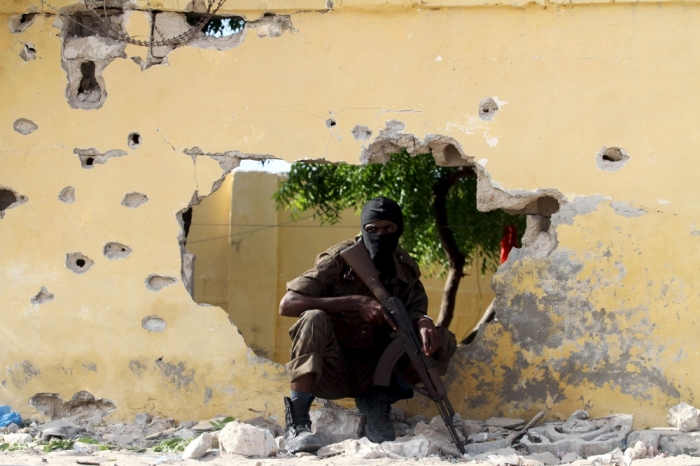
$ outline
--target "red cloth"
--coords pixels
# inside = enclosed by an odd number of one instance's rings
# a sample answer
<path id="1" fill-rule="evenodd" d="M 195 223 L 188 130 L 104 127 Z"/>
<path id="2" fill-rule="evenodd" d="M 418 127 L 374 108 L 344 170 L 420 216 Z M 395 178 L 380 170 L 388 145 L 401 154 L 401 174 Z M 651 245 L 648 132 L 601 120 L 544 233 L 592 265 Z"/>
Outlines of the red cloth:
<path id="1" fill-rule="evenodd" d="M 512 248 L 518 246 L 517 236 L 517 226 L 513 225 L 504 227 L 504 234 L 501 243 L 500 263 L 502 264 L 507 261 L 510 252 Z"/>

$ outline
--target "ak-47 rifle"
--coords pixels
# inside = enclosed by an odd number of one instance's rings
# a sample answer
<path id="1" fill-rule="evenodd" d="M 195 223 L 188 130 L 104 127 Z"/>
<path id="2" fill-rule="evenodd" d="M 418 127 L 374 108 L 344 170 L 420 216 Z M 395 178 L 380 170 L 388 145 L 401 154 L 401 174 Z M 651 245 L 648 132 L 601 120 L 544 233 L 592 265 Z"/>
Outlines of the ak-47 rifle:
<path id="1" fill-rule="evenodd" d="M 386 387 L 390 386 L 392 373 L 396 364 L 404 354 L 408 356 L 413 367 L 419 376 L 424 387 L 420 392 L 435 402 L 449 432 L 455 444 L 461 453 L 465 453 L 464 445 L 458 435 L 453 422 L 455 412 L 447 396 L 446 389 L 440 378 L 432 358 L 423 354 L 421 341 L 415 329 L 412 321 L 401 300 L 391 295 L 380 282 L 377 270 L 363 242 L 359 241 L 353 245 L 341 251 L 340 255 L 368 288 L 383 307 L 384 318 L 393 330 L 391 334 L 393 341 L 384 352 L 381 357 L 374 375 L 374 384 Z"/>

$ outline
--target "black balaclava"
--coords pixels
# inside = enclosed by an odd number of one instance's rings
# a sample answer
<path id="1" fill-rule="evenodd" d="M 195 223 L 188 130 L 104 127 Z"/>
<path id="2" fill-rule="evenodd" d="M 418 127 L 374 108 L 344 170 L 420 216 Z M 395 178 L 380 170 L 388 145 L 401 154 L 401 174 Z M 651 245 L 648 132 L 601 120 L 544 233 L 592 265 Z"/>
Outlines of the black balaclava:
<path id="1" fill-rule="evenodd" d="M 363 208 L 361 214 L 361 226 L 363 242 L 367 248 L 374 263 L 378 270 L 385 276 L 393 276 L 395 273 L 395 267 L 393 258 L 393 254 L 398 245 L 399 239 L 404 229 L 403 224 L 403 217 L 401 208 L 394 200 L 381 196 L 367 202 Z M 388 220 L 394 222 L 398 228 L 396 232 L 387 234 L 375 234 L 367 232 L 363 226 L 378 220 Z"/>

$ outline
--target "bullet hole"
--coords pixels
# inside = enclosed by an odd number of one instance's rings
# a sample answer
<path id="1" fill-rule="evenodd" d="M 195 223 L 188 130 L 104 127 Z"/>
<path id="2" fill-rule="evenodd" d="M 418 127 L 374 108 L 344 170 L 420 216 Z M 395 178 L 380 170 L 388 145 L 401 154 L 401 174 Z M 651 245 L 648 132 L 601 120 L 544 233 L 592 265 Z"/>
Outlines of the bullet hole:
<path id="1" fill-rule="evenodd" d="M 626 165 L 630 158 L 630 157 L 624 149 L 617 147 L 603 147 L 596 157 L 597 166 L 601 169 L 607 171 L 614 171 L 619 169 Z"/>
<path id="2" fill-rule="evenodd" d="M 32 305 L 40 305 L 52 300 L 55 298 L 55 295 L 49 292 L 45 287 L 41 287 L 41 289 L 38 294 L 32 297 L 30 301 Z"/>
<path id="3" fill-rule="evenodd" d="M 335 119 L 330 118 L 328 119 L 327 119 L 325 123 L 326 123 L 327 128 L 332 128 L 337 124 Z"/>
<path id="4" fill-rule="evenodd" d="M 96 103 L 101 99 L 101 88 L 95 76 L 95 63 L 92 61 L 86 61 L 81 63 L 80 68 L 82 77 L 78 89 L 77 100 L 81 102 Z"/>
<path id="5" fill-rule="evenodd" d="M 111 260 L 126 259 L 132 253 L 132 249 L 128 246 L 117 242 L 108 242 L 103 248 L 103 253 L 107 258 Z"/>
<path id="6" fill-rule="evenodd" d="M 8 209 L 16 207 L 23 204 L 29 200 L 26 196 L 20 195 L 13 190 L 0 186 L 0 219 L 4 218 L 5 212 Z"/>
<path id="7" fill-rule="evenodd" d="M 479 115 L 481 119 L 487 121 L 491 121 L 499 110 L 497 103 L 491 97 L 487 97 L 482 100 L 479 104 Z"/>
<path id="8" fill-rule="evenodd" d="M 32 121 L 28 119 L 24 118 L 19 118 L 14 122 L 13 127 L 15 131 L 23 135 L 27 135 L 38 129 L 38 125 Z"/>
<path id="9" fill-rule="evenodd" d="M 169 286 L 177 282 L 177 278 L 167 276 L 163 276 L 152 274 L 146 278 L 145 283 L 147 288 L 151 291 L 157 292 L 168 286 Z"/>
<path id="10" fill-rule="evenodd" d="M 167 325 L 166 321 L 159 317 L 154 315 L 146 317 L 142 319 L 142 327 L 150 332 L 160 332 L 164 331 Z"/>
<path id="11" fill-rule="evenodd" d="M 371 137 L 373 133 L 367 126 L 359 125 L 355 125 L 351 131 L 355 140 L 367 140 Z"/>
<path id="12" fill-rule="evenodd" d="M 128 154 L 127 152 L 115 149 L 107 151 L 103 154 L 99 152 L 96 148 L 83 149 L 75 148 L 73 152 L 79 156 L 82 168 L 91 169 L 96 164 L 104 164 L 111 158 L 121 157 Z"/>
<path id="13" fill-rule="evenodd" d="M 136 208 L 147 202 L 149 199 L 147 195 L 140 193 L 134 192 L 126 194 L 121 203 L 121 205 L 131 208 Z"/>
<path id="14" fill-rule="evenodd" d="M 134 132 L 129 134 L 128 139 L 128 146 L 133 149 L 134 149 L 138 148 L 141 144 L 141 137 L 139 133 Z"/>
<path id="15" fill-rule="evenodd" d="M 58 199 L 63 202 L 67 204 L 71 204 L 71 203 L 75 202 L 75 188 L 71 186 L 67 186 L 62 190 L 58 196 Z"/>
<path id="16" fill-rule="evenodd" d="M 36 49 L 32 43 L 24 43 L 22 49 L 19 54 L 20 58 L 26 62 L 36 59 Z"/>
<path id="17" fill-rule="evenodd" d="M 14 15 L 9 18 L 8 25 L 9 28 L 12 33 L 17 34 L 24 32 L 28 28 L 32 25 L 36 17 L 37 13 L 27 13 L 25 14 L 20 14 Z"/>
<path id="18" fill-rule="evenodd" d="M 86 256 L 79 252 L 75 252 L 66 254 L 65 264 L 68 269 L 77 274 L 81 274 L 87 272 L 91 268 L 94 263 L 90 258 Z"/>
<path id="19" fill-rule="evenodd" d="M 559 211 L 560 205 L 557 199 L 553 197 L 549 196 L 544 196 L 537 199 L 537 208 L 538 214 L 547 217 L 551 217 L 555 213 Z"/>

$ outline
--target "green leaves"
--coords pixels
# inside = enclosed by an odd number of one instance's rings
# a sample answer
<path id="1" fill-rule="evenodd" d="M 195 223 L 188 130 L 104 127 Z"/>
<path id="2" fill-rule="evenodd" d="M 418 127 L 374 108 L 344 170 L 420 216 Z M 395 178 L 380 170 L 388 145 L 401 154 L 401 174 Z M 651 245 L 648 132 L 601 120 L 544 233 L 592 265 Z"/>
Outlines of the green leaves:
<path id="1" fill-rule="evenodd" d="M 224 418 L 220 420 L 213 420 L 209 421 L 213 428 L 212 430 L 215 431 L 221 430 L 229 423 L 235 421 L 235 419 L 234 418 L 229 416 Z"/>
<path id="2" fill-rule="evenodd" d="M 183 452 L 187 446 L 193 439 L 170 438 L 172 439 L 162 440 L 159 445 L 153 448 L 153 452 Z"/>
<path id="3" fill-rule="evenodd" d="M 448 267 L 447 257 L 439 241 L 434 214 L 434 187 L 442 180 L 448 179 L 464 167 L 437 167 L 431 154 L 425 154 L 412 157 L 406 151 L 393 155 L 388 163 L 359 166 L 344 164 L 293 163 L 288 178 L 280 187 L 273 197 L 278 208 L 290 208 L 294 219 L 300 218 L 305 211 L 313 210 L 323 223 L 337 223 L 344 209 L 353 208 L 359 211 L 367 200 L 382 195 L 392 198 L 401 205 L 404 213 L 405 231 L 401 239 L 401 245 L 431 274 L 443 275 Z M 500 242 L 505 225 L 517 225 L 520 233 L 524 232 L 525 216 L 511 216 L 500 210 L 486 213 L 479 212 L 476 207 L 476 177 L 458 179 L 450 190 L 447 199 L 448 223 L 454 235 L 461 252 L 465 255 L 467 268 L 476 257 L 482 257 L 480 270 L 495 269 L 499 262 Z"/>
<path id="4" fill-rule="evenodd" d="M 71 440 L 61 439 L 55 438 L 52 439 L 41 447 L 43 451 L 47 453 L 49 452 L 61 450 L 69 450 L 73 448 L 73 441 Z"/>

